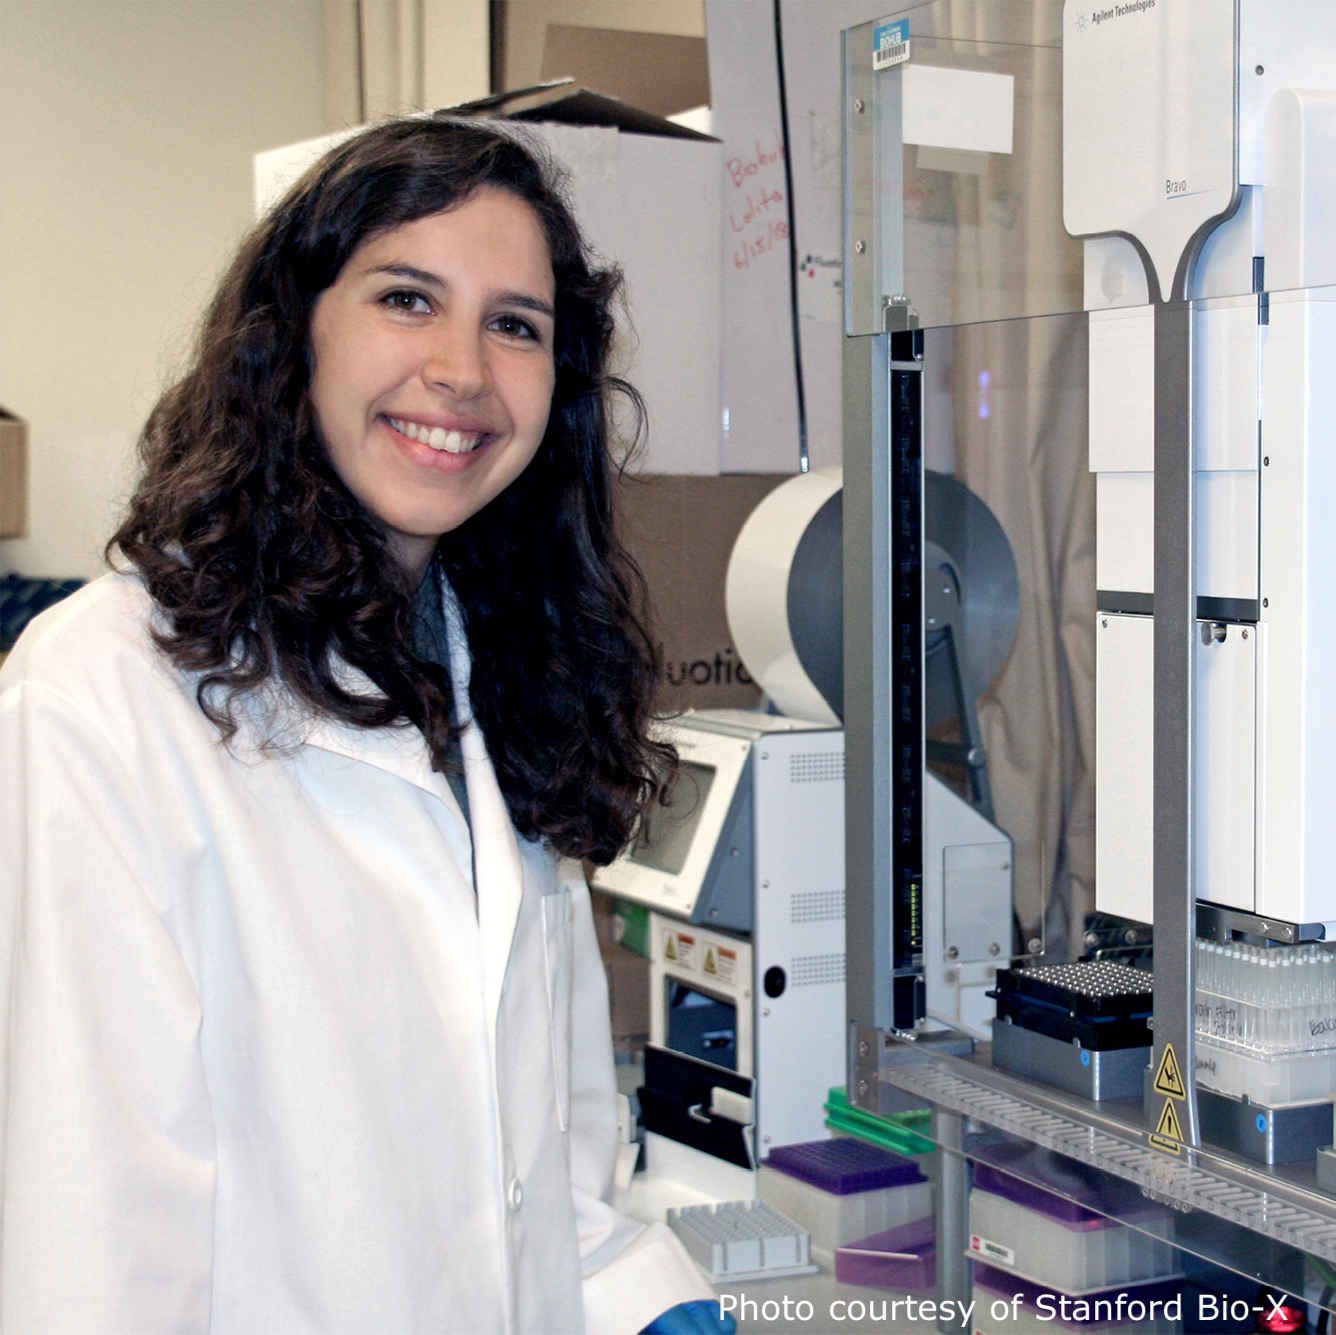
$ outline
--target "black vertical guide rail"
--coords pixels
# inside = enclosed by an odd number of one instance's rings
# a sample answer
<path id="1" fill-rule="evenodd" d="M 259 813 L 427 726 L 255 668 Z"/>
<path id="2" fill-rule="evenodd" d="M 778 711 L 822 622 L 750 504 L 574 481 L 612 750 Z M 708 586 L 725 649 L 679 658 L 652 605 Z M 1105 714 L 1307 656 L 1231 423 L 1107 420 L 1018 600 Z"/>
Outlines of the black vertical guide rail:
<path id="1" fill-rule="evenodd" d="M 773 16 L 778 82 L 778 95 L 783 145 L 789 258 L 789 298 L 799 438 L 799 472 L 807 473 L 810 467 L 798 289 L 798 260 L 796 234 L 796 217 L 790 144 L 790 130 L 786 82 L 781 5 L 782 0 L 773 0 Z"/>
<path id="2" fill-rule="evenodd" d="M 911 1030 L 925 1014 L 923 959 L 923 773 L 924 767 L 922 558 L 923 546 L 922 466 L 922 330 L 891 333 L 890 382 L 890 487 L 892 518 L 889 535 L 892 603 L 891 616 L 893 659 L 891 666 L 892 826 L 892 1012 L 894 1029 Z"/>

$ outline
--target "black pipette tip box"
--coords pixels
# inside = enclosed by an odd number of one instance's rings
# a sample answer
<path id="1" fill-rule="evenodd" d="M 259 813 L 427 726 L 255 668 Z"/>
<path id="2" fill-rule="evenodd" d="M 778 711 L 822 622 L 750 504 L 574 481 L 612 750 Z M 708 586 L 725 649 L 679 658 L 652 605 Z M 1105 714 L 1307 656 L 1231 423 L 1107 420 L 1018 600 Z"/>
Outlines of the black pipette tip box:
<path id="1" fill-rule="evenodd" d="M 998 1017 L 1021 1027 L 1066 1042 L 1079 1041 L 1082 1047 L 1097 1051 L 1150 1046 L 1153 1037 L 1148 1023 L 1153 1010 L 1152 974 L 1110 961 L 1099 960 L 998 971 L 996 993 Z"/>

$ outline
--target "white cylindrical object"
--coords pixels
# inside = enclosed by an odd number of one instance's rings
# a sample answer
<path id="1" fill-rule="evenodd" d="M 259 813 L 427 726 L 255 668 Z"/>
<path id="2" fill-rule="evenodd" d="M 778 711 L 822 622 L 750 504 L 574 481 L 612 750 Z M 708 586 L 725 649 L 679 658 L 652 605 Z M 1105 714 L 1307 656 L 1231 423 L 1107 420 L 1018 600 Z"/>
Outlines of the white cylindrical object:
<path id="1" fill-rule="evenodd" d="M 795 647 L 789 620 L 789 578 L 799 544 L 818 511 L 842 488 L 842 470 L 834 467 L 797 475 L 771 492 L 752 512 L 735 542 L 726 577 L 726 612 L 734 642 L 750 674 L 779 710 L 787 715 L 839 727 L 841 720 L 808 675 Z"/>

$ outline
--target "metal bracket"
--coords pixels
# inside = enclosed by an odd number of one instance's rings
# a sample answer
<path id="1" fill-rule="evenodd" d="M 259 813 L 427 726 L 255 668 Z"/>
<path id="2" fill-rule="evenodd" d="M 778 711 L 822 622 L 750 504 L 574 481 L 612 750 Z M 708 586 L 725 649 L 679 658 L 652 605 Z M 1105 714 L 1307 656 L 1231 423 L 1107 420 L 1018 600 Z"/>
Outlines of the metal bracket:
<path id="1" fill-rule="evenodd" d="M 923 1103 L 907 1096 L 890 1081 L 889 1072 L 906 1066 L 924 1063 L 937 1055 L 968 1056 L 974 1052 L 975 1040 L 969 1035 L 950 1029 L 919 1029 L 901 1032 L 889 1032 L 854 1023 L 850 1025 L 849 1069 L 853 1078 L 847 1097 L 850 1103 L 881 1116 L 923 1107 Z"/>
<path id="2" fill-rule="evenodd" d="M 1328 927 L 1336 924 L 1316 923 L 1293 923 L 1199 900 L 1196 906 L 1196 936 L 1227 944 L 1236 934 L 1288 945 L 1329 939 Z"/>
<path id="3" fill-rule="evenodd" d="M 883 297 L 883 328 L 885 333 L 896 333 L 917 330 L 920 326 L 919 317 L 908 296 L 901 294 Z"/>

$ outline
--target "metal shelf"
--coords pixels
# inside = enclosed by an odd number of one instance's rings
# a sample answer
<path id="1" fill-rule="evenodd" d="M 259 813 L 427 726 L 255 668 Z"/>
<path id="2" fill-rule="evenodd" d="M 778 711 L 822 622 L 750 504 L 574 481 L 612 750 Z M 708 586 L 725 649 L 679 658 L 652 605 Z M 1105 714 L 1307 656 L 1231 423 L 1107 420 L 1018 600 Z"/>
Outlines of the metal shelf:
<path id="1" fill-rule="evenodd" d="M 1013 1135 L 1137 1184 L 1145 1195 L 1183 1212 L 1201 1212 L 1336 1264 L 1336 1198 L 1278 1176 L 1271 1171 L 1207 1149 L 1184 1148 L 1178 1157 L 1152 1147 L 1145 1126 L 1104 1108 L 967 1059 L 935 1055 L 921 1063 L 884 1068 L 883 1080 L 933 1105 Z"/>

